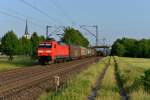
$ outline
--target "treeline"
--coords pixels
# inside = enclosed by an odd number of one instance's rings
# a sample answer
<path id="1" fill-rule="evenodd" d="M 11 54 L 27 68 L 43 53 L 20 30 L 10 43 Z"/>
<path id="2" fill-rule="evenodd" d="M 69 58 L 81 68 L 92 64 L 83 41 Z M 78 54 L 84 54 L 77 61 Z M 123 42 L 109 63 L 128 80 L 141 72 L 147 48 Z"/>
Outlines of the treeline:
<path id="1" fill-rule="evenodd" d="M 78 45 L 82 46 L 87 47 L 89 46 L 89 42 L 87 38 L 84 37 L 80 31 L 73 28 L 67 27 L 69 28 L 65 28 L 64 30 L 64 34 L 61 40 L 65 43 L 68 44 Z"/>
<path id="2" fill-rule="evenodd" d="M 44 41 L 45 40 L 44 36 L 38 36 L 38 35 L 35 31 L 30 38 L 31 39 L 27 39 L 27 38 L 23 36 L 20 38 L 18 38 L 16 34 L 12 31 L 7 32 L 1 39 L 0 50 L 0 52 L 3 52 L 1 53 L 9 56 L 9 60 L 11 61 L 12 60 L 14 55 L 23 55 L 30 56 L 34 58 L 36 58 L 37 48 L 40 41 Z M 69 28 L 65 28 L 64 31 L 63 37 L 61 38 L 61 42 L 62 41 L 67 44 L 71 44 L 76 45 L 87 47 L 89 45 L 89 41 L 82 35 L 80 31 L 73 28 L 67 27 Z M 52 40 L 50 39 L 52 38 L 48 39 L 48 40 Z"/>
<path id="3" fill-rule="evenodd" d="M 150 39 L 145 39 L 139 40 L 127 38 L 123 38 L 121 39 L 117 39 L 112 46 L 111 54 L 114 55 L 120 56 L 131 57 L 147 58 L 150 58 Z"/>
<path id="4" fill-rule="evenodd" d="M 3 54 L 7 55 L 9 56 L 9 60 L 11 61 L 13 60 L 13 56 L 16 55 L 25 55 L 30 56 L 34 58 L 36 55 L 36 49 L 40 41 L 41 41 L 45 40 L 44 36 L 38 36 L 36 32 L 33 33 L 30 39 L 27 39 L 27 38 L 23 36 L 20 38 L 18 38 L 16 34 L 12 31 L 7 32 L 2 38 L 1 41 L 0 50 L 2 53 Z"/>

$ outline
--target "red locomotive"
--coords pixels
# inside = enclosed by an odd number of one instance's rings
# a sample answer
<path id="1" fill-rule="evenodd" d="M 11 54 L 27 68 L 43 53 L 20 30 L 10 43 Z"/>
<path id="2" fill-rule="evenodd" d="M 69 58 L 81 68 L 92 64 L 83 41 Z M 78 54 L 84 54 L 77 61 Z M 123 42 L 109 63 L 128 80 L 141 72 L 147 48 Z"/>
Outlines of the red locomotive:
<path id="1" fill-rule="evenodd" d="M 64 44 L 59 45 L 61 44 L 59 44 L 55 41 L 45 41 L 41 43 L 40 43 L 38 47 L 38 56 L 39 62 L 43 63 L 51 61 L 54 62 L 56 62 L 61 59 L 62 60 L 68 60 L 69 58 L 69 46 Z"/>
<path id="2" fill-rule="evenodd" d="M 43 64 L 47 62 L 47 63 L 50 62 L 54 62 L 67 61 L 75 59 L 79 59 L 80 58 L 92 56 L 96 54 L 96 51 L 92 49 L 88 48 L 90 49 L 88 49 L 84 47 L 71 45 L 67 45 L 62 43 L 57 42 L 53 40 L 54 41 L 45 41 L 40 43 L 38 47 L 38 58 L 39 62 Z"/>

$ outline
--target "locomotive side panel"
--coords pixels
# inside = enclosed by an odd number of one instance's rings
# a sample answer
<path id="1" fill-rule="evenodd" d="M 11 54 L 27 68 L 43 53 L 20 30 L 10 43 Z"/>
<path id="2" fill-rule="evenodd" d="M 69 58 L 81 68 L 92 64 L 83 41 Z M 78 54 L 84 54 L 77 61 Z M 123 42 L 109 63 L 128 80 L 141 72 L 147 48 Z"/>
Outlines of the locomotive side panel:
<path id="1" fill-rule="evenodd" d="M 67 45 L 61 45 L 57 44 L 55 48 L 55 45 L 54 47 L 56 50 L 55 58 L 58 59 L 68 58 L 69 56 L 69 46 Z"/>

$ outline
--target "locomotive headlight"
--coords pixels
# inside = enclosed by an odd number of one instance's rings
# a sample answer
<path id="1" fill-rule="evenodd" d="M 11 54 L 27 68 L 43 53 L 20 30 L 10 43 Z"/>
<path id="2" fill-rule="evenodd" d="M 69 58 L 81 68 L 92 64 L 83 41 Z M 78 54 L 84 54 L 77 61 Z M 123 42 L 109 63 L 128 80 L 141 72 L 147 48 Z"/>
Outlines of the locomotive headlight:
<path id="1" fill-rule="evenodd" d="M 43 53 L 43 50 L 38 50 L 38 53 Z"/>
<path id="2" fill-rule="evenodd" d="M 51 51 L 49 50 L 44 51 L 47 53 L 51 53 Z"/>

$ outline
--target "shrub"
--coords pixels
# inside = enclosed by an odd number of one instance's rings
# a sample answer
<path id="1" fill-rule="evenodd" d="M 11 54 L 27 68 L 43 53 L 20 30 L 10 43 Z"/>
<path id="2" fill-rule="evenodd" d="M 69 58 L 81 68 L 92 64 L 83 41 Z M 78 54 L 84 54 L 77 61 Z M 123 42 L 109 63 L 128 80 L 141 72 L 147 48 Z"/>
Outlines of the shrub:
<path id="1" fill-rule="evenodd" d="M 140 77 L 142 78 L 142 83 L 144 87 L 145 90 L 150 93 L 150 69 L 149 69 L 144 72 L 144 76 Z"/>

